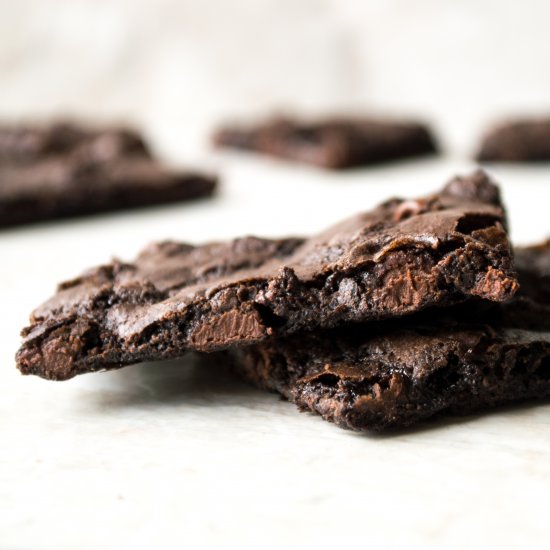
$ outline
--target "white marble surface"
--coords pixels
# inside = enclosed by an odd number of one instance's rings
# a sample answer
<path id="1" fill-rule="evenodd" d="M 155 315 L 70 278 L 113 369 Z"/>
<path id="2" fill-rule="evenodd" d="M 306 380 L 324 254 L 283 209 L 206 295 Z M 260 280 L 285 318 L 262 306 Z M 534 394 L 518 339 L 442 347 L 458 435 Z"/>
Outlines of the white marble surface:
<path id="1" fill-rule="evenodd" d="M 344 432 L 312 415 L 298 413 L 292 405 L 236 381 L 220 367 L 189 358 L 164 364 L 147 364 L 58 383 L 18 375 L 13 359 L 29 311 L 52 292 L 55 283 L 113 255 L 130 259 L 147 240 L 168 237 L 196 242 L 248 233 L 272 235 L 315 230 L 393 194 L 416 195 L 436 188 L 452 174 L 470 169 L 467 162 L 448 160 L 419 161 L 337 175 L 273 162 L 229 156 L 210 160 L 225 177 L 219 198 L 210 201 L 7 231 L 0 234 L 0 341 L 0 549 L 189 548 L 308 548 L 352 542 L 382 548 L 545 548 L 550 533 L 547 512 L 550 502 L 550 405 L 521 406 L 478 417 L 437 423 L 418 430 L 378 438 Z M 493 173 L 501 180 L 510 209 L 514 239 L 524 243 L 549 235 L 550 169 L 497 168 Z"/>

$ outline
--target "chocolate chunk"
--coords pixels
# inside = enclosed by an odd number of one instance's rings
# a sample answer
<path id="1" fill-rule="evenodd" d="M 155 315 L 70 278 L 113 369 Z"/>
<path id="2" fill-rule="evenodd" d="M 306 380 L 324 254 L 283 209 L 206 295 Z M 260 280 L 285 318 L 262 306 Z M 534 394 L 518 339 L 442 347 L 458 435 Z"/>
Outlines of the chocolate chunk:
<path id="1" fill-rule="evenodd" d="M 172 202 L 197 198 L 211 194 L 215 187 L 215 179 L 197 173 L 171 171 L 152 159 L 144 143 L 137 134 L 124 129 L 87 130 L 67 124 L 58 124 L 50 127 L 22 128 L 0 128 L 0 228 L 20 224 Z"/>
<path id="2" fill-rule="evenodd" d="M 511 121 L 500 125 L 491 130 L 484 138 L 476 158 L 480 161 L 525 162 L 539 162 L 550 161 L 550 118 L 542 119 L 528 119 Z"/>
<path id="3" fill-rule="evenodd" d="M 381 430 L 393 427 L 404 427 L 441 413 L 467 414 L 514 401 L 550 396 L 550 241 L 541 246 L 516 250 L 521 290 L 512 301 L 481 311 L 474 307 L 427 312 L 395 322 L 379 323 L 378 327 L 359 325 L 279 339 L 235 351 L 238 369 L 246 378 L 262 388 L 278 391 L 302 410 L 314 412 L 344 428 L 359 430 Z"/>
<path id="4" fill-rule="evenodd" d="M 355 216 L 310 239 L 269 240 L 249 237 L 228 242 L 198 246 L 168 242 L 150 246 L 131 265 L 117 262 L 91 270 L 78 278 L 61 285 L 56 295 L 34 312 L 17 358 L 20 371 L 54 379 L 65 379 L 84 372 L 113 368 L 137 362 L 180 356 L 187 350 L 212 351 L 226 348 L 236 343 L 247 344 L 306 329 L 334 327 L 343 323 L 397 317 L 437 305 L 446 306 L 474 297 L 495 301 L 507 300 L 516 292 L 517 284 L 497 188 L 482 171 L 454 180 L 439 193 L 415 201 L 389 200 L 372 211 Z"/>
<path id="5" fill-rule="evenodd" d="M 213 136 L 213 143 L 218 146 L 222 146 L 253 151 L 281 158 L 310 164 L 331 169 L 342 169 L 367 165 L 409 157 L 436 153 L 436 144 L 429 130 L 425 125 L 414 122 L 399 122 L 387 120 L 340 118 L 321 120 L 317 122 L 305 122 L 284 118 L 276 118 L 251 127 L 224 127 Z"/>

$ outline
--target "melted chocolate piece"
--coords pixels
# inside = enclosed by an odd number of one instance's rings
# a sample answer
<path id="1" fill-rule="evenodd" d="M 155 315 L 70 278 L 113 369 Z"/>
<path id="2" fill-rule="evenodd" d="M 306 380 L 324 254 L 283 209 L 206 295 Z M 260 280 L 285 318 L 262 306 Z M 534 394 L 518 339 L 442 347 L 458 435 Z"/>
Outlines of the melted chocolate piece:
<path id="1" fill-rule="evenodd" d="M 467 414 L 514 401 L 550 396 L 550 241 L 542 245 L 515 251 L 522 289 L 512 301 L 483 310 L 473 306 L 436 312 L 431 311 L 396 322 L 381 323 L 378 327 L 359 325 L 328 331 L 319 331 L 269 342 L 235 351 L 237 369 L 249 380 L 261 388 L 278 391 L 302 410 L 314 412 L 344 428 L 359 430 L 382 430 L 387 428 L 408 426 L 441 413 Z"/>
<path id="2" fill-rule="evenodd" d="M 416 122 L 400 122 L 371 119 L 330 119 L 309 123 L 283 118 L 275 118 L 253 127 L 229 127 L 221 129 L 213 137 L 213 143 L 218 146 L 222 146 L 253 151 L 281 158 L 310 164 L 332 169 L 342 169 L 367 165 L 409 157 L 436 153 L 436 144 L 428 128 Z"/>
<path id="3" fill-rule="evenodd" d="M 167 242 L 149 246 L 132 264 L 116 262 L 92 270 L 60 286 L 57 294 L 34 312 L 16 360 L 22 372 L 62 380 L 84 372 L 108 369 L 142 361 L 181 356 L 186 350 L 215 351 L 237 344 L 248 344 L 302 330 L 333 327 L 345 323 L 403 316 L 433 306 L 446 306 L 474 297 L 495 301 L 509 300 L 518 288 L 497 188 L 482 171 L 463 178 L 457 178 L 439 193 L 415 201 L 394 199 L 369 212 L 357 215 L 312 238 L 272 240 L 251 237 L 200 246 Z"/>
<path id="4" fill-rule="evenodd" d="M 511 121 L 497 126 L 486 135 L 483 140 L 476 158 L 480 161 L 515 162 L 550 162 L 550 118 L 542 119 L 528 119 Z"/>

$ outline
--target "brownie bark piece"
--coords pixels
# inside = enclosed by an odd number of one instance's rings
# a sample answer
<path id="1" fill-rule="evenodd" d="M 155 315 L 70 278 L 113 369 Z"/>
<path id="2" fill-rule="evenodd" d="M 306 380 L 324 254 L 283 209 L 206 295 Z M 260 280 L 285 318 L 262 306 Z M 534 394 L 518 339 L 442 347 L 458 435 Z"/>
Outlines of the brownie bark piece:
<path id="1" fill-rule="evenodd" d="M 237 370 L 260 388 L 278 391 L 304 411 L 312 411 L 343 428 L 368 431 L 407 426 L 441 413 L 467 414 L 515 401 L 550 396 L 550 241 L 542 246 L 516 251 L 522 289 L 510 303 L 495 305 L 484 312 L 472 308 L 413 316 L 399 322 L 380 323 L 378 327 L 359 325 L 279 339 L 234 351 Z"/>
<path id="2" fill-rule="evenodd" d="M 357 118 L 331 118 L 314 122 L 308 122 L 285 118 L 274 118 L 258 125 L 249 127 L 230 127 L 220 129 L 213 137 L 213 143 L 217 146 L 222 146 L 253 151 L 289 160 L 301 162 L 331 169 L 343 169 L 373 164 L 410 157 L 436 153 L 437 147 L 429 129 L 421 123 Z"/>
<path id="3" fill-rule="evenodd" d="M 476 158 L 480 161 L 513 162 L 539 162 L 550 161 L 550 118 L 540 118 L 538 119 L 523 119 L 502 123 L 487 133 L 483 140 Z"/>
<path id="4" fill-rule="evenodd" d="M 191 171 L 173 171 L 146 157 L 122 156 L 104 161 L 86 160 L 54 157 L 22 166 L 0 166 L 0 228 L 53 219 L 58 219 L 183 201 L 212 195 L 216 186 L 216 178 Z"/>
<path id="5" fill-rule="evenodd" d="M 0 126 L 0 165 L 32 163 L 47 157 L 74 154 L 84 157 L 90 160 L 103 161 L 124 155 L 137 155 L 151 157 L 147 146 L 141 137 L 134 131 L 128 128 L 118 127 L 91 129 L 67 122 L 57 122 L 47 125 Z"/>
<path id="6" fill-rule="evenodd" d="M 215 351 L 237 344 L 249 344 L 300 330 L 333 327 L 343 323 L 397 317 L 437 305 L 446 306 L 474 297 L 495 301 L 509 300 L 518 288 L 497 188 L 482 171 L 466 177 L 454 179 L 439 193 L 417 200 L 391 199 L 370 212 L 357 215 L 312 238 L 273 240 L 250 237 L 197 247 L 169 242 L 149 246 L 131 265 L 117 262 L 102 266 L 60 286 L 57 294 L 33 313 L 30 326 L 23 331 L 24 341 L 17 358 L 20 371 L 54 379 L 65 379 L 84 372 L 113 368 L 137 362 L 181 356 L 186 350 Z"/>
<path id="7" fill-rule="evenodd" d="M 189 171 L 172 171 L 152 159 L 143 141 L 134 132 L 120 128 L 89 130 L 66 124 L 58 124 L 48 127 L 0 128 L 0 228 L 21 224 L 187 200 L 210 195 L 215 190 L 216 178 Z"/>

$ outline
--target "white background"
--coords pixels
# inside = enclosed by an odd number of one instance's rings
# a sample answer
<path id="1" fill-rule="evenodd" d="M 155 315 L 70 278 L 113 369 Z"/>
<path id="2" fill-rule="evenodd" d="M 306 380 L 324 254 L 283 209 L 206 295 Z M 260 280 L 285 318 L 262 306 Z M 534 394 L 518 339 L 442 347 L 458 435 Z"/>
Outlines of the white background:
<path id="1" fill-rule="evenodd" d="M 96 117 L 129 119 L 145 128 L 161 149 L 179 159 L 203 145 L 211 126 L 227 115 L 258 115 L 271 108 L 316 111 L 366 108 L 422 116 L 434 122 L 449 149 L 465 151 L 473 147 L 485 124 L 505 113 L 550 111 L 550 47 L 548 37 L 550 4 L 544 0 L 177 0 L 0 0 L 0 114 L 12 118 L 72 112 Z"/>
<path id="2" fill-rule="evenodd" d="M 128 260 L 149 240 L 170 238 L 199 242 L 250 233 L 268 235 L 310 233 L 392 195 L 416 195 L 436 189 L 453 175 L 475 167 L 467 158 L 486 123 L 507 113 L 550 111 L 550 8 L 548 2 L 342 1 L 239 0 L 234 2 L 0 0 L 0 116 L 10 120 L 70 113 L 94 120 L 128 120 L 144 130 L 159 153 L 174 163 L 203 165 L 222 174 L 222 187 L 214 200 L 0 232 L 0 548 L 156 548 L 283 547 L 357 544 L 385 548 L 544 547 L 550 533 L 547 510 L 550 504 L 550 405 L 522 406 L 479 417 L 437 423 L 421 429 L 380 438 L 344 432 L 312 415 L 298 414 L 291 405 L 236 381 L 219 366 L 187 359 L 166 364 L 143 365 L 57 384 L 19 375 L 12 360 L 30 310 L 52 293 L 56 283 L 114 255 Z M 308 111 L 373 109 L 421 116 L 435 124 L 448 156 L 336 174 L 265 160 L 210 154 L 206 136 L 218 121 L 233 115 L 254 116 L 277 107 Z M 550 167 L 493 167 L 492 172 L 502 184 L 516 243 L 528 243 L 550 234 Z"/>

